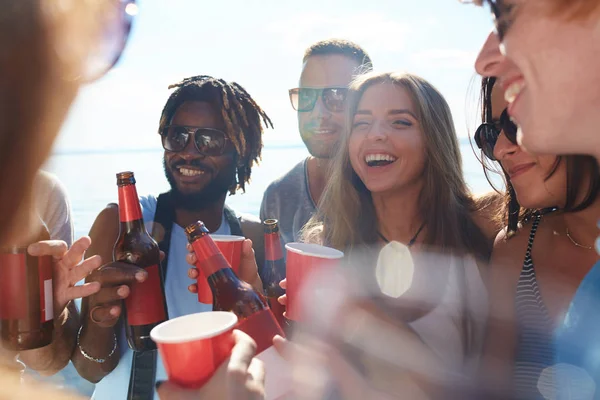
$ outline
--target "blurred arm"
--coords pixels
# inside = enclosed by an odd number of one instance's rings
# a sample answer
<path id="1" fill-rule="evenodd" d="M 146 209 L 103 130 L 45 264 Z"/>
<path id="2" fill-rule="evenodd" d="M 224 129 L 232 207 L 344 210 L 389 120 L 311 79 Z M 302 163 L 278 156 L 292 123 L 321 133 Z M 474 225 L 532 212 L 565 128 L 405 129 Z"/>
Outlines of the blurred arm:
<path id="1" fill-rule="evenodd" d="M 90 317 L 90 298 L 84 298 L 82 302 L 81 312 L 82 330 L 80 338 L 80 344 L 87 354 L 99 359 L 106 359 L 104 363 L 95 362 L 84 357 L 79 348 L 76 347 L 72 357 L 72 362 L 81 376 L 92 383 L 97 383 L 117 366 L 120 356 L 118 345 L 113 355 L 108 357 L 114 345 L 114 338 L 117 333 L 114 325 L 103 327 L 92 321 Z M 92 243 L 85 256 L 100 255 L 104 261 L 113 261 L 113 247 L 118 237 L 119 229 L 118 207 L 113 204 L 108 206 L 98 215 L 90 231 L 90 235 Z"/>

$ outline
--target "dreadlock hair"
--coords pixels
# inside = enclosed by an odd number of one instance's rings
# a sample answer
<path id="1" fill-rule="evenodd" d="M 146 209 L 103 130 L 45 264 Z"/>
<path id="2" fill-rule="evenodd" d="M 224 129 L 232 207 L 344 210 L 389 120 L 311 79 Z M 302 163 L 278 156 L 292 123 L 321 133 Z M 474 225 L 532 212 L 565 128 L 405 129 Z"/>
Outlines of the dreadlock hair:
<path id="1" fill-rule="evenodd" d="M 306 62 L 307 59 L 312 56 L 323 55 L 331 55 L 335 54 L 345 56 L 357 61 L 360 66 L 360 74 L 370 72 L 373 70 L 373 64 L 371 59 L 367 52 L 362 47 L 355 43 L 348 40 L 340 39 L 327 39 L 315 43 L 306 50 L 303 57 L 303 62 Z"/>
<path id="2" fill-rule="evenodd" d="M 564 212 L 575 212 L 583 210 L 590 206 L 597 198 L 600 187 L 600 170 L 594 157 L 581 155 L 558 155 L 554 165 L 548 173 L 546 179 L 550 178 L 556 171 L 561 162 L 565 162 L 567 171 L 567 188 L 565 196 L 565 203 L 560 210 Z M 554 211 L 558 207 L 553 207 L 545 209 L 530 209 L 522 207 L 518 201 L 516 193 L 506 172 L 497 161 L 493 162 L 486 158 L 482 151 L 478 157 L 484 168 L 484 173 L 489 183 L 496 191 L 501 192 L 494 185 L 490 177 L 490 173 L 501 173 L 506 189 L 504 196 L 504 206 L 495 217 L 496 221 L 506 226 L 507 230 L 506 236 L 508 240 L 515 235 L 520 224 L 525 222 L 535 215 Z M 496 81 L 495 77 L 482 77 L 480 97 L 482 122 L 492 122 L 492 91 Z M 582 200 L 577 201 L 582 191 L 585 195 Z"/>
<path id="3" fill-rule="evenodd" d="M 273 128 L 273 124 L 268 116 L 243 87 L 235 82 L 229 82 L 206 75 L 200 75 L 187 78 L 178 83 L 170 85 L 169 89 L 176 88 L 167 101 L 162 111 L 159 124 L 159 134 L 169 124 L 177 110 L 183 103 L 192 101 L 207 102 L 220 112 L 226 127 L 226 134 L 233 144 L 236 151 L 236 173 L 237 179 L 230 188 L 230 195 L 235 194 L 238 189 L 245 191 L 245 184 L 250 181 L 252 166 L 259 163 L 263 144 L 262 139 L 263 129 L 267 127 Z"/>

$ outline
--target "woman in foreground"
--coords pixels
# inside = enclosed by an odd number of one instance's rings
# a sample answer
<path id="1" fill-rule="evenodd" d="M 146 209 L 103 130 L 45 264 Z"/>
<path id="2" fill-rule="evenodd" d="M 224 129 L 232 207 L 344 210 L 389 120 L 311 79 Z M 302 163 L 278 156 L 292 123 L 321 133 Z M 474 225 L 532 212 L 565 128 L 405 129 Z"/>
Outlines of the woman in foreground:
<path id="1" fill-rule="evenodd" d="M 47 159 L 61 126 L 81 84 L 95 79 L 107 72 L 118 59 L 125 45 L 136 6 L 134 1 L 95 1 L 15 0 L 4 6 L 0 18 L 0 142 L 0 166 L 4 172 L 0 177 L 0 241 L 2 245 L 28 240 L 40 229 L 32 212 L 34 204 L 30 191 L 38 169 Z M 237 334 L 237 343 L 230 360 L 208 384 L 198 391 L 188 392 L 169 384 L 159 390 L 164 399 L 182 396 L 189 398 L 214 398 L 214 393 L 236 399 L 261 398 L 262 380 L 261 367 L 249 369 L 255 349 L 254 343 L 247 335 Z M 55 306 L 65 307 L 72 299 L 95 293 L 99 288 L 94 283 L 74 288 L 75 283 L 102 263 L 98 258 L 91 258 L 80 264 L 81 257 L 89 244 L 89 237 L 76 242 L 68 252 L 63 242 L 41 242 L 29 249 L 30 254 L 50 254 L 55 256 L 58 266 L 55 271 L 59 278 L 54 285 Z M 0 398 L 29 399 L 41 396 L 48 399 L 69 398 L 73 396 L 19 383 L 19 373 L 11 368 L 12 364 L 3 353 L 2 381 L 0 385 Z M 74 336 L 56 335 L 61 338 L 63 346 L 33 350 L 32 359 L 40 358 L 41 353 L 51 362 L 59 355 L 70 354 L 75 344 Z"/>

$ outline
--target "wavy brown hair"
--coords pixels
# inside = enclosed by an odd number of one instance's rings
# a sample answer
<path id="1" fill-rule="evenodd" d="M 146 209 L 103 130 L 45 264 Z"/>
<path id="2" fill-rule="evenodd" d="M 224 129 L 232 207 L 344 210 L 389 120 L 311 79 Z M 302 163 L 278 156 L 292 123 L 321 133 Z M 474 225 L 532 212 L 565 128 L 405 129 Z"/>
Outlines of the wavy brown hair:
<path id="1" fill-rule="evenodd" d="M 506 237 L 510 238 L 515 235 L 520 224 L 526 221 L 534 214 L 543 213 L 558 209 L 564 212 L 576 212 L 581 211 L 588 207 L 596 200 L 600 186 L 600 175 L 598 165 L 594 157 L 581 155 L 558 156 L 553 167 L 548 173 L 546 179 L 550 178 L 556 171 L 560 163 L 566 163 L 567 177 L 564 205 L 543 209 L 529 209 L 521 206 L 507 174 L 502 168 L 499 162 L 488 160 L 481 151 L 478 157 L 484 168 L 484 173 L 491 186 L 499 193 L 504 193 L 504 204 L 494 218 L 506 227 Z M 480 98 L 481 110 L 481 121 L 486 122 L 492 121 L 492 92 L 496 81 L 495 77 L 483 77 L 481 84 Z M 505 192 L 493 185 L 491 174 L 500 174 L 504 180 Z"/>
<path id="2" fill-rule="evenodd" d="M 393 72 L 389 73 L 370 73 L 357 77 L 350 87 L 347 104 L 347 128 L 341 139 L 338 152 L 335 156 L 327 185 L 321 199 L 317 213 L 305 228 L 304 236 L 307 241 L 320 241 L 330 246 L 347 251 L 378 242 L 377 219 L 371 194 L 353 170 L 349 157 L 348 145 L 354 116 L 363 93 L 374 84 L 390 84 L 406 90 L 416 108 L 417 116 L 424 137 L 426 159 L 423 177 L 424 184 L 419 199 L 420 208 L 419 212 L 428 231 L 423 244 L 460 253 L 470 253 L 482 258 L 489 257 L 489 244 L 471 216 L 475 205 L 463 178 L 461 155 L 450 109 L 445 99 L 435 87 L 422 78 L 408 73 Z"/>

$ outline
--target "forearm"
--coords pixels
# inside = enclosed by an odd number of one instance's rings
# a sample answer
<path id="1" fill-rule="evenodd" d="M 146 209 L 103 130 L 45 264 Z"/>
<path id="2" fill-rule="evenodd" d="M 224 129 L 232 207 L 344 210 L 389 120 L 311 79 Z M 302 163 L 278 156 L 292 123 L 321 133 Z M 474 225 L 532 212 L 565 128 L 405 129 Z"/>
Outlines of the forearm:
<path id="1" fill-rule="evenodd" d="M 93 383 L 97 383 L 105 376 L 112 372 L 119 362 L 120 355 L 118 343 L 116 339 L 116 327 L 111 327 L 105 328 L 97 325 L 88 317 L 84 318 L 84 322 L 79 339 L 79 346 L 75 348 L 71 359 L 80 376 Z M 88 356 L 87 358 L 84 353 Z"/>
<path id="2" fill-rule="evenodd" d="M 27 367 L 39 372 L 42 375 L 47 376 L 55 374 L 65 367 L 68 363 L 75 347 L 76 335 L 79 324 L 79 319 L 76 307 L 71 301 L 64 310 L 54 321 L 54 328 L 53 339 L 51 344 L 42 348 L 24 351 L 20 353 L 19 358 Z"/>

